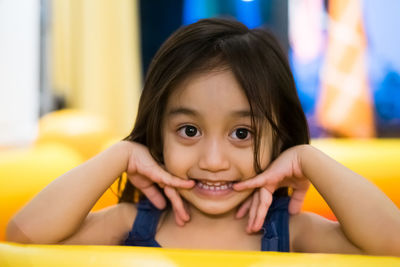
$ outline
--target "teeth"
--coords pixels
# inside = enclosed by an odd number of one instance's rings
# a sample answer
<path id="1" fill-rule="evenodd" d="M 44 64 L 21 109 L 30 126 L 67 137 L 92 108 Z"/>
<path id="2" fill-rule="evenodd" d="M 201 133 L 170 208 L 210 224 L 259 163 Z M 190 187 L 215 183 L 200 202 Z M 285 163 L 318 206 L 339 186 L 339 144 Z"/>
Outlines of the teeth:
<path id="1" fill-rule="evenodd" d="M 214 183 L 207 181 L 198 181 L 197 184 L 199 187 L 207 190 L 218 191 L 223 190 L 227 190 L 228 188 L 232 188 L 233 184 L 232 182 L 218 182 Z"/>
<path id="2" fill-rule="evenodd" d="M 214 186 L 218 186 L 221 185 L 221 182 L 211 183 L 213 182 L 205 181 L 207 182 L 202 182 L 208 185 Z"/>

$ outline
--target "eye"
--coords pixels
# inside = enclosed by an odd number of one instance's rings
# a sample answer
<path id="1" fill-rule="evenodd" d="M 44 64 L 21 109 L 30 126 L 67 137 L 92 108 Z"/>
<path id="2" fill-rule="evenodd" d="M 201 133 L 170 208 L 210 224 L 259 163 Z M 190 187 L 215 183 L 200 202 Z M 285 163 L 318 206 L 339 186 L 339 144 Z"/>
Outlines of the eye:
<path id="1" fill-rule="evenodd" d="M 236 128 L 231 135 L 231 137 L 235 139 L 246 140 L 250 138 L 251 136 L 251 131 L 249 129 L 243 128 Z"/>
<path id="2" fill-rule="evenodd" d="M 200 133 L 198 129 L 194 126 L 190 125 L 186 125 L 178 129 L 179 136 L 180 135 L 184 137 L 195 137 L 200 135 Z"/>

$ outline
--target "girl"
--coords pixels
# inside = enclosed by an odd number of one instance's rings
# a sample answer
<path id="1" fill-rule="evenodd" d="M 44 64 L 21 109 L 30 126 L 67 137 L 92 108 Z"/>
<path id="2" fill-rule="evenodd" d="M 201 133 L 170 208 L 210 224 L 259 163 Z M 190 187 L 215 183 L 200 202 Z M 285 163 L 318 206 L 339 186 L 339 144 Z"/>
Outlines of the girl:
<path id="1" fill-rule="evenodd" d="M 301 109 L 288 63 L 274 38 L 262 29 L 250 30 L 238 22 L 220 19 L 209 19 L 181 28 L 164 43 L 154 58 L 147 76 L 134 129 L 128 137 L 90 160 L 58 178 L 41 192 L 10 221 L 7 231 L 8 240 L 27 243 L 97 244 L 219 249 L 290 251 L 300 252 L 357 253 L 400 255 L 400 211 L 386 196 L 366 180 L 352 172 L 309 145 L 309 137 L 305 117 Z M 331 207 L 340 222 L 331 222 L 314 214 L 298 212 L 310 181 L 315 186 Z M 102 193 L 124 172 L 128 173 L 119 204 L 98 212 L 88 213 Z M 139 204 L 132 204 L 136 190 L 134 185 L 145 194 Z M 167 205 L 158 190 L 161 186 L 173 205 L 162 210 Z M 289 206 L 288 186 L 294 190 Z"/>

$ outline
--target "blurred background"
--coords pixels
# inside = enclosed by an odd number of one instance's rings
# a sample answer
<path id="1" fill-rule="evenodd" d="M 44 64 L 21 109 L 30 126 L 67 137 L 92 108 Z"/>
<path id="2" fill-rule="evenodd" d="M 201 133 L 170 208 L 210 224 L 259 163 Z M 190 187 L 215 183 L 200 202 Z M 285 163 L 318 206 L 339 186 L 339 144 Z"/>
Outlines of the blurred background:
<path id="1" fill-rule="evenodd" d="M 114 142 L 127 136 L 133 126 L 145 73 L 154 54 L 166 38 L 179 27 L 204 18 L 223 16 L 235 18 L 250 27 L 267 27 L 277 36 L 288 56 L 294 75 L 300 99 L 308 119 L 314 144 L 350 168 L 360 173 L 380 186 L 396 203 L 400 203 L 395 190 L 400 184 L 400 95 L 400 1 L 395 0 L 183 0 L 0 0 L 0 202 L 3 219 L 0 223 L 0 230 L 15 211 L 53 179 L 96 154 Z M 316 196 L 305 204 L 318 211 Z M 116 203 L 115 195 L 110 193 L 105 203 Z M 319 210 L 327 218 L 334 218 L 331 213 Z"/>
<path id="2" fill-rule="evenodd" d="M 181 26 L 207 17 L 224 16 L 236 18 L 251 28 L 265 26 L 274 32 L 287 52 L 292 67 L 301 101 L 309 121 L 312 137 L 400 137 L 400 53 L 396 52 L 400 44 L 400 2 L 396 0 L 375 1 L 371 0 L 334 0 L 330 1 L 316 0 L 155 0 L 0 0 L 0 147 L 29 145 L 39 137 L 38 121 L 45 115 L 55 110 L 75 109 L 93 114 L 103 119 L 117 139 L 127 135 L 133 125 L 143 79 L 150 61 L 162 42 L 174 31 Z"/>

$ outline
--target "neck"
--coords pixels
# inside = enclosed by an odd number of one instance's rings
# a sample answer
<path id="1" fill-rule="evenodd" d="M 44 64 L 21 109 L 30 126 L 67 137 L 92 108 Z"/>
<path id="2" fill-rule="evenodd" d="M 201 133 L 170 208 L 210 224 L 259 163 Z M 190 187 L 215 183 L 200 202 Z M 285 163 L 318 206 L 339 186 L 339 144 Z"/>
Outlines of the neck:
<path id="1" fill-rule="evenodd" d="M 190 224 L 204 225 L 208 227 L 210 227 L 210 225 L 217 227 L 220 225 L 223 227 L 227 227 L 227 224 L 234 223 L 238 224 L 240 220 L 235 218 L 236 213 L 236 209 L 233 209 L 225 213 L 216 215 L 210 214 L 205 213 L 198 209 L 194 206 L 188 203 L 186 204 L 188 205 L 190 212 Z"/>
<path id="2" fill-rule="evenodd" d="M 248 218 L 248 216 L 240 219 L 235 219 L 236 208 L 226 213 L 218 215 L 213 215 L 207 214 L 190 205 L 190 221 L 186 223 L 184 227 L 180 227 L 176 225 L 174 215 L 171 209 L 167 212 L 164 222 L 160 224 L 160 228 L 156 236 L 157 243 L 158 241 L 162 247 L 171 247 L 188 248 L 205 249 L 256 250 L 260 249 L 261 235 L 249 235 L 245 230 Z"/>

